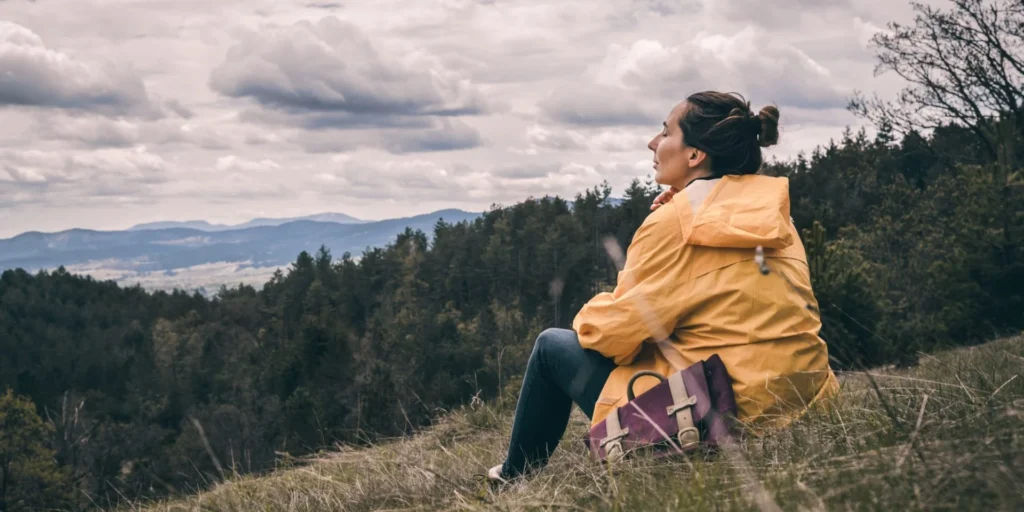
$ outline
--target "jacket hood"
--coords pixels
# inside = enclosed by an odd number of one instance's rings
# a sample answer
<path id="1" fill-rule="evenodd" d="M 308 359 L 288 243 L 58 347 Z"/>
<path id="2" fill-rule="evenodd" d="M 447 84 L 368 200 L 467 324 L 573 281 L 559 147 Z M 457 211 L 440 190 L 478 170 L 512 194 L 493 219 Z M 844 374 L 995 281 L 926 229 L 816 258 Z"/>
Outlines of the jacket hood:
<path id="1" fill-rule="evenodd" d="M 789 182 L 787 178 L 758 175 L 747 175 L 739 176 L 727 175 L 717 182 L 694 213 L 692 229 L 688 242 L 694 245 L 725 248 L 755 248 L 759 246 L 770 249 L 782 249 L 794 244 L 794 230 L 790 214 Z"/>

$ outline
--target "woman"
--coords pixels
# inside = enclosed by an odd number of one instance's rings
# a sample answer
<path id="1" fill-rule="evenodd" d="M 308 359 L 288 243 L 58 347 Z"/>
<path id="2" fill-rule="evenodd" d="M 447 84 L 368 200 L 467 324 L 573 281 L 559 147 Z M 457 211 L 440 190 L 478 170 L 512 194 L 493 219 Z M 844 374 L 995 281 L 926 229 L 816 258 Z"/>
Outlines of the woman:
<path id="1" fill-rule="evenodd" d="M 571 330 L 547 329 L 538 338 L 528 364 L 516 412 L 506 461 L 488 472 L 491 481 L 507 481 L 544 465 L 564 434 L 573 401 L 597 424 L 626 401 L 627 382 L 636 371 L 651 370 L 666 376 L 682 368 L 671 366 L 656 344 L 664 338 L 686 367 L 718 353 L 731 375 L 740 421 L 753 431 L 786 425 L 813 404 L 836 394 L 839 384 L 830 368 L 826 345 L 818 336 L 821 325 L 803 247 L 791 219 L 787 179 L 756 174 L 762 165 L 761 148 L 777 143 L 779 111 L 770 105 L 755 116 L 741 96 L 716 92 L 700 92 L 689 97 L 670 111 L 662 131 L 647 145 L 654 153 L 655 181 L 670 187 L 654 201 L 652 212 L 634 234 L 615 291 L 594 296 L 578 313 Z M 762 246 L 769 274 L 763 274 L 754 259 L 757 248 Z M 655 379 L 637 380 L 637 395 L 658 384 Z"/>

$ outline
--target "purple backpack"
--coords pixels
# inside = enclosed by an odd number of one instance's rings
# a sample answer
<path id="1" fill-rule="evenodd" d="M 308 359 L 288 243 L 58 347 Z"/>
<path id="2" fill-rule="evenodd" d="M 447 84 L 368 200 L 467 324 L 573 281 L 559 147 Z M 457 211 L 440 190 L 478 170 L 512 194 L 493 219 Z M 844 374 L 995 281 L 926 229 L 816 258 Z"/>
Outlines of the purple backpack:
<path id="1" fill-rule="evenodd" d="M 714 355 L 705 361 L 701 361 L 666 377 L 651 371 L 640 371 L 633 375 L 627 387 L 628 402 L 610 412 L 607 418 L 591 428 L 584 441 L 595 460 L 614 462 L 641 448 L 650 448 L 659 456 L 692 452 L 700 446 L 717 447 L 731 435 L 737 412 L 737 407 L 728 373 L 719 356 Z M 656 377 L 662 382 L 639 396 L 634 396 L 633 385 L 637 379 L 644 376 Z"/>

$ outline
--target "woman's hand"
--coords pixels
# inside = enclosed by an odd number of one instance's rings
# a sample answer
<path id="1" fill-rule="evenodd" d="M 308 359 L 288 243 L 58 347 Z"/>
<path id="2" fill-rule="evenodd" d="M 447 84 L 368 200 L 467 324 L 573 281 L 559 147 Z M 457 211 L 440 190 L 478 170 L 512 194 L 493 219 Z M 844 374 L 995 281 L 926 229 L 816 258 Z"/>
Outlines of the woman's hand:
<path id="1" fill-rule="evenodd" d="M 651 211 L 655 210 L 672 199 L 676 193 L 680 191 L 675 187 L 671 187 L 670 189 L 666 190 L 661 193 L 655 198 L 651 207 Z"/>

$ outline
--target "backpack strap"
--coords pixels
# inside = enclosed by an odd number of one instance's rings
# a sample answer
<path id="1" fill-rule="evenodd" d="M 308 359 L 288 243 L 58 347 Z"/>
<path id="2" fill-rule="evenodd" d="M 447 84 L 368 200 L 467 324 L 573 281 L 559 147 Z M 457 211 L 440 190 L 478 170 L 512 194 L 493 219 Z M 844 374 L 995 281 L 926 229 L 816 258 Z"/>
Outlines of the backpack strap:
<path id="1" fill-rule="evenodd" d="M 600 441 L 600 446 L 605 448 L 605 459 L 609 462 L 616 462 L 624 457 L 625 453 L 620 440 L 628 435 L 630 429 L 621 427 L 619 417 L 619 409 L 617 408 L 612 410 L 605 420 L 607 436 Z"/>
<path id="2" fill-rule="evenodd" d="M 678 426 L 677 437 L 680 447 L 684 450 L 696 447 L 700 441 L 699 431 L 694 427 L 692 408 L 697 404 L 697 397 L 688 395 L 681 371 L 677 371 L 668 377 L 670 391 L 672 396 L 673 404 L 667 407 L 667 415 L 675 417 Z"/>
<path id="3" fill-rule="evenodd" d="M 659 341 L 656 345 L 662 355 L 676 371 L 680 371 L 688 367 L 679 352 L 672 346 L 672 344 L 668 339 Z"/>

